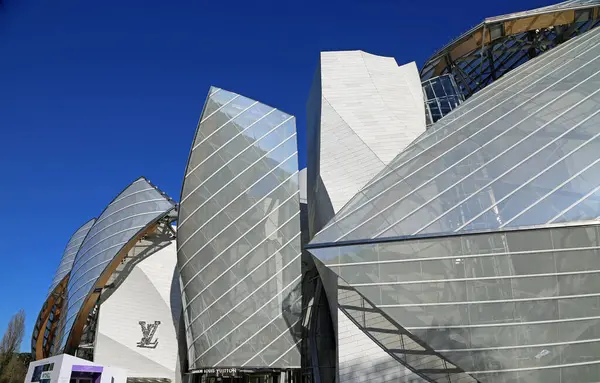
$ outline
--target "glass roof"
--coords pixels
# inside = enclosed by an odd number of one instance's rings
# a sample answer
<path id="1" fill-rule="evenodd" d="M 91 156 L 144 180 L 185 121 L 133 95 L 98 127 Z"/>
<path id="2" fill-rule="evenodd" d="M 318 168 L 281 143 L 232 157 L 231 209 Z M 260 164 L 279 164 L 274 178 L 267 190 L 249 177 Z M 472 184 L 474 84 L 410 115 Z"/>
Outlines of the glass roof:
<path id="1" fill-rule="evenodd" d="M 358 194 L 350 200 L 315 238 L 313 244 L 340 241 L 501 229 L 589 219 L 596 219 L 600 210 L 600 159 L 597 154 L 600 150 L 600 60 L 600 30 L 594 29 L 530 61 L 472 97 L 432 127 L 402 152 Z"/>
<path id="2" fill-rule="evenodd" d="M 462 93 L 467 98 L 484 88 L 511 71 L 533 58 L 599 25 L 600 0 L 572 0 L 545 7 L 488 18 L 436 52 L 433 56 L 426 61 L 421 70 L 421 78 L 425 80 L 447 73 L 453 74 Z"/>
<path id="3" fill-rule="evenodd" d="M 80 227 L 71 237 L 67 244 L 49 290 L 49 295 L 54 289 L 62 280 L 71 271 L 75 257 L 85 237 L 96 220 L 95 218 L 90 220 Z"/>

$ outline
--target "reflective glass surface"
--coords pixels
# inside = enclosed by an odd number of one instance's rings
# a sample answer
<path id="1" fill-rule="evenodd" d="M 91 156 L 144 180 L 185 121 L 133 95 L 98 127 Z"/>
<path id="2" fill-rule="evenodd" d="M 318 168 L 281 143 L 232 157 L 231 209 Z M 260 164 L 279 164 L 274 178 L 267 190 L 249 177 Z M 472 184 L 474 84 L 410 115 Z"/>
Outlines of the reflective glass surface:
<path id="1" fill-rule="evenodd" d="M 467 98 L 483 89 L 520 66 L 525 65 L 532 59 L 599 25 L 596 15 L 600 0 L 568 0 L 557 4 L 488 18 L 439 50 L 425 62 L 421 70 L 421 79 L 428 79 L 446 73 L 455 74 L 461 92 Z M 537 45 L 531 41 L 544 42 Z"/>
<path id="2" fill-rule="evenodd" d="M 452 112 L 452 118 L 440 120 L 392 161 L 387 168 L 354 197 L 312 241 L 316 243 L 427 234 L 491 230 L 597 218 L 598 214 L 600 167 L 600 133 L 597 128 L 600 121 L 600 29 L 594 29 L 544 54 L 513 71 L 469 99 Z"/>
<path id="3" fill-rule="evenodd" d="M 461 382 L 466 383 L 473 383 L 477 381 L 439 353 L 435 352 L 430 346 L 398 324 L 375 305 L 369 301 L 360 293 L 341 279 L 338 279 L 338 293 L 337 300 L 339 309 L 359 328 L 370 336 L 372 340 L 385 350 L 398 362 L 409 369 L 404 376 L 395 376 L 392 381 L 433 381 L 441 383 Z"/>
<path id="4" fill-rule="evenodd" d="M 463 97 L 459 91 L 455 81 L 451 74 L 441 75 L 423 82 L 422 85 L 425 101 L 426 124 L 429 126 L 448 114 L 462 103 Z"/>
<path id="5" fill-rule="evenodd" d="M 54 296 L 50 296 L 56 288 L 70 272 L 77 252 L 82 244 L 85 237 L 95 222 L 95 219 L 91 219 L 79 228 L 71 237 L 67 243 L 59 265 L 50 286 L 47 299 L 38 316 L 32 338 L 32 351 L 34 355 L 36 354 L 35 345 L 41 327 L 46 320 L 45 313 L 47 314 L 47 310 L 48 304 L 52 304 L 53 306 L 50 312 L 50 319 L 47 323 L 54 322 L 54 313 L 57 308 L 58 303 L 62 309 L 64 302 L 61 300 L 55 301 L 63 293 L 62 289 L 56 292 L 60 295 Z M 58 318 L 59 322 L 58 329 L 60 325 L 61 318 L 64 322 L 64 316 Z M 56 334 L 53 334 L 52 341 L 56 341 Z"/>
<path id="6" fill-rule="evenodd" d="M 301 275 L 300 216 L 296 134 L 294 117 L 268 106 L 242 96 L 217 88 L 211 88 L 192 147 L 183 185 L 178 221 L 178 260 L 183 286 L 184 315 L 190 367 L 300 367 L 300 351 L 298 331 L 301 310 L 299 288 Z"/>
<path id="7" fill-rule="evenodd" d="M 310 252 L 353 289 L 370 301 L 373 305 L 480 382 L 593 382 L 590 378 L 600 364 L 600 227 L 596 225 L 577 226 L 562 226 L 482 234 L 467 234 L 447 237 L 311 249 Z"/>
<path id="8" fill-rule="evenodd" d="M 105 269 L 127 244 L 139 233 L 161 216 L 175 207 L 175 203 L 143 177 L 134 182 L 124 190 L 108 205 L 87 234 L 75 258 L 68 285 L 68 298 L 65 322 L 60 330 L 62 334 L 60 350 L 64 348 L 74 324 L 87 297 L 91 292 L 94 285 Z"/>
<path id="9" fill-rule="evenodd" d="M 51 284 L 49 291 L 49 295 L 54 289 L 71 270 L 78 250 L 82 244 L 85 237 L 97 219 L 92 219 L 83 225 L 72 235 L 67 244 L 62 257 L 61 260 Z"/>

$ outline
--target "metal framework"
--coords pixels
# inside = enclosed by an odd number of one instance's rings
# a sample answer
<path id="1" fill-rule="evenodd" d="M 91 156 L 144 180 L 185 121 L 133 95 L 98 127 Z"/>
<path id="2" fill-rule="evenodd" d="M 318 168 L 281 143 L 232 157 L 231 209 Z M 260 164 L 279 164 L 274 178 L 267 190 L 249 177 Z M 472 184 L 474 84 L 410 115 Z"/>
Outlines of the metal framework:
<path id="1" fill-rule="evenodd" d="M 600 0 L 570 0 L 555 5 L 486 19 L 481 23 L 438 51 L 425 62 L 421 71 L 421 80 L 427 80 L 448 73 L 453 74 L 462 93 L 467 98 L 525 62 L 554 47 L 597 26 L 600 22 L 599 18 Z"/>
<path id="2" fill-rule="evenodd" d="M 67 244 L 51 285 L 48 295 L 37 318 L 32 337 L 31 346 L 33 359 L 37 360 L 49 357 L 53 353 L 56 341 L 59 336 L 58 332 L 64 319 L 64 313 L 66 309 L 67 288 L 74 259 L 85 237 L 95 222 L 95 218 L 90 220 L 80 227 L 71 237 Z"/>
<path id="3" fill-rule="evenodd" d="M 138 246 L 148 247 L 141 242 L 148 238 L 166 233 L 170 236 L 172 229 L 165 229 L 165 226 L 170 226 L 177 218 L 175 205 L 171 210 L 167 211 L 155 220 L 151 222 L 128 242 L 121 249 L 104 271 L 96 281 L 93 288 L 87 296 L 83 305 L 79 312 L 69 335 L 64 351 L 65 353 L 76 354 L 79 349 L 80 352 L 80 343 L 84 345 L 81 349 L 86 349 L 85 345 L 94 337 L 91 336 L 95 330 L 95 325 L 99 303 L 105 297 L 106 289 L 114 289 L 116 280 L 122 280 L 124 268 L 130 269 L 126 265 L 128 255 L 135 251 Z M 81 352 L 77 355 L 81 357 L 86 357 L 87 353 Z"/>
<path id="4" fill-rule="evenodd" d="M 478 381 L 430 347 L 424 342 L 399 325 L 395 321 L 339 277 L 338 282 L 338 302 L 340 310 L 359 328 L 394 359 L 407 369 L 406 375 L 415 374 L 425 381 L 431 383 L 448 382 L 477 383 Z"/>
<path id="5" fill-rule="evenodd" d="M 63 279 L 52 291 L 45 302 L 37 318 L 33 333 L 31 346 L 32 350 L 32 354 L 35 360 L 46 358 L 51 355 L 51 347 L 54 340 L 61 315 L 64 310 L 63 304 L 66 297 L 66 289 L 69 277 L 67 274 Z"/>
<path id="6" fill-rule="evenodd" d="M 85 324 L 83 324 L 81 336 L 75 353 L 78 357 L 89 360 L 93 360 L 94 349 L 99 311 L 103 302 L 109 298 L 125 280 L 129 274 L 138 263 L 167 246 L 177 238 L 172 226 L 176 219 L 176 210 L 171 210 L 168 214 L 159 219 L 156 223 L 150 226 L 141 237 L 123 256 L 117 256 L 113 261 L 109 267 L 111 271 L 103 287 L 99 287 L 94 290 L 93 306 L 86 318 Z"/>

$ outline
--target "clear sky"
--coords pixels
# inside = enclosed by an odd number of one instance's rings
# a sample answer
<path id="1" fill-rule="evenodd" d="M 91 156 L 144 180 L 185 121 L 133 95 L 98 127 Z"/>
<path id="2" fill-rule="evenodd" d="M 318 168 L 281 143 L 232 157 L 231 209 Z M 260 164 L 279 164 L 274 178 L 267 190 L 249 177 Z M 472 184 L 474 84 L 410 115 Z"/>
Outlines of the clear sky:
<path id="1" fill-rule="evenodd" d="M 305 105 L 320 50 L 363 50 L 377 55 L 394 56 L 400 65 L 415 60 L 419 67 L 434 51 L 486 17 L 552 4 L 551 0 L 456 1 L 366 0 L 287 0 L 169 1 L 139 0 L 105 1 L 71 0 L 4 0 L 0 12 L 0 208 L 4 215 L 0 223 L 0 337 L 11 315 L 23 307 L 27 315 L 27 331 L 22 350 L 29 350 L 31 331 L 68 238 L 81 224 L 100 213 L 115 195 L 142 174 L 175 199 L 179 198 L 181 182 L 194 131 L 209 85 L 218 86 L 266 103 L 297 116 L 301 164 L 305 163 L 304 133 Z"/>

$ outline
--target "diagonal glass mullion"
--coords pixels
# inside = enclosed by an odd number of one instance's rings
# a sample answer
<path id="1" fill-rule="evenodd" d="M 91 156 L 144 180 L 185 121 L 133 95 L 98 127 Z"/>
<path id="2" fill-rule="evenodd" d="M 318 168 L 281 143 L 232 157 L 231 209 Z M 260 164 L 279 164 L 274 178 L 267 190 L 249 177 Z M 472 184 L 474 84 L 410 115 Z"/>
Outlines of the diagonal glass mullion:
<path id="1" fill-rule="evenodd" d="M 184 290 L 194 279 L 198 277 L 203 270 L 204 270 L 213 262 L 228 250 L 230 248 L 226 248 L 225 250 L 221 252 L 211 260 L 209 264 L 207 264 L 203 267 L 193 276 L 190 279 L 183 287 Z M 222 275 L 228 271 L 232 268 L 247 256 L 250 252 L 254 250 L 258 245 L 257 245 L 248 252 L 243 256 L 237 259 L 235 263 L 233 264 L 220 275 Z M 195 296 L 191 299 L 186 306 L 186 308 L 189 307 L 190 303 L 194 300 L 212 284 L 212 282 L 207 285 Z M 287 220 L 277 228 L 278 229 L 271 234 L 271 236 L 293 219 L 296 218 L 297 214 Z M 295 198 L 298 193 L 296 193 L 289 196 L 286 200 L 281 203 L 282 205 L 292 199 Z M 272 212 L 268 212 L 259 222 L 263 222 L 268 219 L 268 218 Z M 239 240 L 240 239 L 244 238 L 247 233 L 252 230 L 256 226 L 254 226 L 240 236 Z M 240 215 L 237 219 L 244 215 L 254 207 L 253 206 Z M 255 206 L 271 194 L 270 193 L 262 198 Z M 219 233 L 213 237 L 216 239 L 220 233 Z M 233 222 L 229 226 L 222 230 L 222 232 L 226 230 Z M 219 275 L 215 280 L 220 277 Z M 233 243 L 237 243 L 237 239 L 236 241 Z M 269 236 L 265 238 L 269 238 Z"/>
<path id="2" fill-rule="evenodd" d="M 243 170 L 229 180 L 229 181 L 213 194 L 199 205 L 188 217 L 188 218 L 213 199 L 217 195 L 235 181 L 243 174 L 267 157 L 270 154 L 288 141 L 296 136 L 296 133 L 294 133 L 276 146 L 264 154 Z M 246 193 L 254 186 L 268 175 L 280 167 L 276 166 L 258 180 L 243 191 L 241 191 L 239 195 L 222 208 L 221 211 L 224 209 L 236 200 L 242 195 Z M 210 217 L 189 236 L 178 248 L 183 248 L 190 240 L 196 234 L 209 222 L 217 215 L 215 214 Z M 284 163 L 298 153 L 294 152 L 291 156 L 281 162 Z M 184 268 L 187 262 L 181 267 Z"/>
<path id="3" fill-rule="evenodd" d="M 204 137 L 197 143 L 193 146 L 192 151 L 196 150 L 201 144 L 205 142 L 211 137 L 218 132 L 224 127 L 252 108 L 258 104 L 258 103 L 259 102 L 255 101 L 247 107 L 242 110 L 234 116 L 232 117 L 220 126 L 210 133 L 205 137 Z"/>
<path id="4" fill-rule="evenodd" d="M 506 149 L 495 156 L 494 157 L 434 196 L 428 199 L 425 203 L 406 214 L 400 219 L 396 221 L 373 236 L 375 238 L 380 236 L 393 227 L 445 193 L 469 178 L 469 177 L 503 156 L 507 152 L 523 142 L 527 139 L 564 115 L 600 91 L 599 89 L 578 102 L 559 114 Z M 584 80 L 564 92 L 544 105 L 532 112 L 509 128 L 504 130 L 490 141 L 481 146 L 462 159 L 467 158 L 473 154 L 478 152 L 489 144 L 513 129 L 551 104 L 560 100 L 561 97 L 572 91 L 592 77 L 597 75 L 600 71 L 598 71 Z M 396 200 L 390 205 L 378 212 L 380 213 L 386 211 L 400 202 L 412 195 L 422 187 L 446 172 L 450 169 L 454 169 L 454 165 L 450 166 L 423 184 L 415 188 L 411 189 L 411 193 Z M 373 216 L 348 232 L 346 235 L 352 232 L 377 216 Z M 449 209 L 442 215 L 432 221 L 427 226 L 449 213 L 453 209 Z M 470 198 L 477 193 L 474 193 L 453 207 L 454 208 Z M 568 133 L 568 131 L 554 139 L 551 143 Z M 571 128 L 573 130 L 586 120 Z M 538 151 L 550 145 L 547 144 L 538 150 Z"/>
<path id="5" fill-rule="evenodd" d="M 260 157 L 251 164 L 247 166 L 244 170 L 240 172 L 234 177 L 213 194 L 199 205 L 194 211 L 190 212 L 188 216 L 180 223 L 180 227 L 181 226 L 204 206 L 223 190 L 240 176 L 264 159 L 270 154 L 280 147 L 284 145 L 287 141 L 294 137 L 295 137 L 296 133 L 294 133 L 278 144 Z M 250 145 L 247 147 L 237 155 L 233 158 L 236 158 L 247 150 L 251 148 L 255 148 L 255 145 Z M 205 183 L 205 180 L 189 194 L 186 198 L 190 196 Z M 187 241 L 196 233 L 194 233 L 182 244 L 178 247 L 183 247 Z M 217 171 L 223 169 L 227 164 L 231 163 L 232 159 L 219 169 Z M 261 139 L 269 135 L 272 132 L 269 132 L 259 139 Z M 206 179 L 210 179 L 216 172 L 209 177 Z M 247 192 L 250 188 L 245 191 L 241 193 Z M 199 228 L 196 232 L 206 224 Z M 251 187 L 255 185 L 255 182 Z M 210 218 L 214 217 L 214 215 Z"/>
<path id="6" fill-rule="evenodd" d="M 244 133 L 258 123 L 271 114 L 277 110 L 273 108 L 272 110 L 264 114 L 259 118 L 240 131 L 226 142 L 222 144 L 219 148 L 212 152 L 192 169 L 188 171 L 184 178 L 186 178 L 190 175 L 209 159 L 213 156 L 219 151 L 226 146 L 236 138 Z"/>
<path id="7" fill-rule="evenodd" d="M 263 353 L 271 346 L 282 337 L 290 332 L 289 328 L 295 328 L 293 327 L 299 324 L 300 320 L 299 319 L 294 322 L 287 328 L 282 331 L 274 325 L 281 333 L 274 339 L 259 351 L 255 354 L 258 355 L 264 360 Z M 282 353 L 280 357 L 274 360 L 271 365 L 277 362 L 277 361 L 291 350 L 291 348 Z M 248 364 L 253 358 L 243 362 L 242 367 Z M 297 341 L 292 347 L 292 348 L 298 344 Z"/>
<path id="8" fill-rule="evenodd" d="M 522 211 L 501 225 L 500 228 L 503 228 L 525 213 L 548 197 L 558 190 L 595 165 L 600 161 L 600 157 L 594 161 L 558 185 L 546 194 Z M 544 172 L 548 171 L 552 167 L 565 158 L 563 157 L 558 161 L 554 163 L 548 168 L 544 170 Z M 600 132 L 593 137 L 596 138 L 600 136 Z M 541 173 L 535 176 L 535 177 L 539 176 Z M 589 141 L 585 143 L 586 145 Z"/>
<path id="9" fill-rule="evenodd" d="M 389 187 L 385 189 L 353 209 L 352 211 L 340 214 L 340 217 L 326 225 L 322 231 L 324 231 L 332 225 L 345 219 L 361 208 L 382 195 L 409 177 L 413 175 L 424 167 L 427 166 L 470 139 L 468 136 L 467 138 L 447 150 L 446 151 L 403 178 Z M 486 129 L 505 116 L 517 109 L 530 100 L 528 99 L 478 131 L 473 134 L 477 134 Z M 556 67 L 553 70 L 534 82 L 530 83 L 527 87 L 521 90 L 522 91 L 529 88 L 537 82 L 545 78 L 559 69 L 567 65 L 568 61 Z M 501 104 L 495 104 L 494 108 L 489 109 L 487 112 L 477 117 L 476 118 L 460 128 L 454 131 L 449 135 L 444 138 L 446 139 L 467 126 L 491 110 L 500 105 Z M 391 174 L 404 165 L 417 157 L 413 157 L 396 167 L 395 167 L 389 172 L 386 175 L 382 176 L 376 181 L 370 182 L 373 184 L 382 179 L 387 175 Z M 561 79 L 548 86 L 549 88 L 559 83 L 563 79 Z M 532 98 L 546 91 L 548 89 L 545 89 L 532 96 Z M 597 44 L 582 53 L 585 53 L 600 44 Z M 424 150 L 424 153 L 436 144 Z M 512 98 L 508 98 L 501 103 L 506 102 Z M 355 230 L 358 227 L 354 227 Z"/>
<path id="10" fill-rule="evenodd" d="M 505 175 L 509 172 L 513 170 L 524 161 L 528 159 L 529 157 L 512 167 L 502 174 L 486 184 L 486 185 L 480 188 L 472 193 L 467 197 L 461 201 L 457 203 L 451 207 L 447 208 L 444 213 L 441 214 L 417 230 L 415 234 L 420 232 L 432 224 L 448 214 L 453 211 L 460 206 L 465 202 L 469 200 L 487 187 Z M 426 205 L 422 205 L 421 207 L 416 209 L 409 214 L 413 214 L 417 210 L 425 206 Z M 483 168 L 492 161 L 490 161 L 480 168 Z M 451 188 L 448 188 L 443 192 L 447 192 Z M 593 75 L 597 75 L 600 71 L 598 71 Z M 434 199 L 439 196 L 442 193 L 439 193 Z M 460 183 L 456 183 L 452 186 L 458 185 Z M 433 199 L 429 199 L 428 203 L 432 201 Z M 580 123 L 574 127 L 578 127 L 581 123 Z M 547 145 L 546 145 L 540 149 L 544 149 Z M 512 145 L 510 149 L 516 145 Z M 575 106 L 571 106 L 570 109 L 571 109 Z M 494 160 L 498 158 L 499 157 L 495 157 Z M 554 100 L 555 102 L 558 98 Z M 578 105 L 581 101 L 577 103 Z M 395 223 L 399 223 L 399 221 Z M 403 217 L 406 218 L 407 216 Z"/>
<path id="11" fill-rule="evenodd" d="M 584 146 L 591 142 L 600 135 L 600 132 L 587 140 L 565 155 L 554 162 L 545 169 L 529 179 L 525 182 L 484 210 L 472 218 L 454 231 L 458 231 L 465 227 L 487 212 L 492 209 L 537 178 L 568 157 Z M 505 175 L 536 155 L 544 149 L 548 147 L 564 136 L 600 113 L 600 110 L 598 110 L 574 126 L 565 131 L 552 141 L 535 151 L 520 162 L 485 186 L 484 188 L 501 179 Z M 515 217 L 501 225 L 500 224 L 501 229 L 518 216 Z"/>
<path id="12" fill-rule="evenodd" d="M 241 96 L 236 94 L 235 96 L 226 102 L 220 105 L 217 109 L 213 111 L 207 116 L 205 118 L 201 119 L 200 124 L 201 124 L 207 120 L 212 116 L 218 112 L 223 108 L 238 98 L 242 97 Z M 210 96 L 209 99 L 210 100 L 211 100 Z"/>
<path id="13" fill-rule="evenodd" d="M 291 265 L 296 261 L 297 261 L 301 254 L 300 253 L 297 255 L 285 265 L 277 272 L 272 275 L 253 291 L 247 294 L 245 298 L 240 301 L 218 319 L 216 320 L 210 325 L 204 329 L 202 333 L 197 336 L 199 337 L 206 333 L 214 326 L 224 318 L 230 314 L 235 311 L 235 309 L 252 297 L 261 289 L 280 274 L 282 273 L 284 269 Z M 218 302 L 221 298 L 227 294 L 227 292 L 216 299 L 192 320 L 186 328 L 186 330 L 201 316 L 213 305 Z M 240 284 L 243 281 L 238 281 L 234 287 Z M 276 252 L 269 257 L 270 258 L 277 254 Z M 252 272 L 256 271 L 259 268 L 255 268 Z M 263 264 L 267 262 L 264 260 Z M 246 277 L 251 274 L 250 272 Z M 280 250 L 284 247 L 282 247 L 278 250 Z"/>
<path id="14" fill-rule="evenodd" d="M 520 71 L 514 74 L 524 77 L 510 84 L 504 89 L 488 98 L 483 97 L 500 85 L 493 85 L 496 84 L 501 84 L 509 82 L 505 80 L 510 76 L 504 76 L 502 82 L 496 82 L 491 86 L 489 86 L 472 97 L 471 97 L 462 109 L 469 108 L 463 116 L 476 110 L 481 106 L 489 108 L 490 101 L 499 95 L 505 92 L 514 86 L 523 82 L 531 75 L 538 72 L 554 63 L 554 62 L 563 58 L 563 56 L 559 56 L 541 66 L 525 76 L 522 76 L 523 71 Z M 557 54 L 562 49 L 570 48 L 569 50 L 563 53 L 567 54 L 579 48 L 585 47 L 586 40 L 572 47 L 567 45 L 559 47 L 549 52 L 545 56 L 546 62 L 552 54 Z M 387 174 L 391 174 L 394 170 L 399 168 L 413 159 L 413 157 L 396 166 L 396 159 L 393 160 L 389 167 L 392 168 Z M 423 135 L 421 140 L 417 141 L 413 141 L 412 145 L 420 144 L 423 140 L 427 139 L 430 135 Z M 378 178 L 368 184 L 372 184 L 387 175 L 383 174 L 376 177 Z M 594 46 L 576 54 L 579 56 L 591 50 Z M 483 115 L 501 104 L 495 103 L 491 109 L 484 111 Z M 481 103 L 473 105 L 474 101 L 479 99 L 482 99 Z M 533 60 L 527 63 L 537 63 Z M 546 77 L 545 76 L 535 81 L 536 82 Z M 455 133 L 453 132 L 446 137 L 448 137 Z M 529 88 L 528 86 L 519 92 Z M 549 73 L 553 73 L 556 70 L 553 70 Z M 430 147 L 423 150 L 427 151 Z M 558 67 L 564 66 L 564 63 Z M 502 103 L 506 102 L 508 100 L 504 100 Z M 469 124 L 475 120 L 466 123 Z M 436 142 L 431 147 L 435 146 Z M 457 130 L 463 129 L 461 128 Z"/>
<path id="15" fill-rule="evenodd" d="M 271 367 L 291 351 L 292 351 L 295 346 L 296 348 L 301 341 L 302 340 L 298 340 L 298 341 L 285 351 L 283 352 L 281 356 L 273 361 L 269 366 L 270 367 Z"/>
<path id="16" fill-rule="evenodd" d="M 192 278 L 192 279 L 196 278 L 199 274 L 214 262 L 220 256 L 227 251 L 237 243 L 241 240 L 245 238 L 246 235 L 259 225 L 263 223 L 269 218 L 270 214 L 267 214 L 257 222 L 244 233 L 235 241 L 231 242 L 228 246 L 212 259 L 197 272 Z M 260 242 L 251 249 L 251 251 L 267 240 L 270 236 L 276 233 L 279 228 L 276 230 L 268 236 L 267 236 Z M 200 252 L 206 245 L 199 249 L 196 253 Z M 221 232 L 213 237 L 216 238 L 223 232 Z M 186 283 L 183 288 L 185 289 L 189 283 Z M 281 184 L 273 190 L 277 189 L 283 184 Z M 299 192 L 293 194 L 295 197 Z M 287 224 L 291 218 L 284 223 Z M 296 172 L 292 176 L 296 175 Z M 268 193 L 269 196 L 272 193 Z M 248 213 L 246 211 L 244 214 Z M 195 256 L 193 254 L 192 258 Z"/>
<path id="17" fill-rule="evenodd" d="M 253 145 L 249 145 L 220 167 L 216 170 L 196 187 L 185 196 L 181 201 L 182 203 L 186 200 L 210 179 L 234 160 L 251 148 L 255 148 L 255 144 L 259 143 L 263 139 L 268 136 L 294 117 L 289 117 L 281 123 L 272 128 L 272 129 L 254 141 Z M 230 140 L 214 151 L 206 158 L 193 169 L 185 176 L 187 177 L 193 173 L 200 166 L 213 155 L 218 153 L 220 149 L 226 146 L 230 141 L 234 139 L 249 128 L 250 128 L 255 124 L 251 124 L 248 128 L 243 130 L 235 136 Z M 190 216 L 194 214 L 196 210 L 194 212 L 190 213 L 190 215 L 183 220 L 180 225 L 183 225 L 184 222 L 188 220 Z M 257 123 L 260 119 L 256 121 Z"/>
<path id="18" fill-rule="evenodd" d="M 234 202 L 239 198 L 250 190 L 257 184 L 280 168 L 280 165 L 285 163 L 292 158 L 297 155 L 297 151 L 288 157 L 277 166 L 270 170 L 266 173 L 260 178 L 247 188 L 243 191 L 234 199 L 233 199 L 220 210 L 222 211 Z M 178 245 L 178 249 L 182 249 L 185 244 L 195 235 L 211 220 L 217 215 L 215 214 L 206 221 L 193 233 L 180 245 Z M 209 244 L 207 243 L 195 252 L 179 269 L 183 269 L 190 261 L 197 254 L 206 246 Z M 270 153 L 266 153 L 266 154 L 254 163 L 247 168 L 244 172 L 253 166 Z M 225 185 L 221 190 L 236 179 L 241 173 L 240 173 Z M 286 181 L 297 175 L 297 171 L 285 180 Z M 215 196 L 218 192 L 211 197 L 211 198 Z M 208 200 L 203 203 L 204 205 Z M 276 148 L 272 149 L 275 150 Z"/>
<path id="19" fill-rule="evenodd" d="M 262 327 L 258 331 L 254 332 L 251 336 L 226 355 L 220 360 L 213 364 L 217 366 L 222 364 L 225 359 L 229 357 L 255 337 L 260 333 L 271 325 L 272 325 L 276 328 L 278 327 L 273 323 L 280 317 L 276 316 L 268 322 Z M 251 346 L 256 355 L 260 356 L 261 353 L 285 333 L 287 330 L 281 334 L 266 346 L 260 352 L 256 352 L 256 350 Z M 254 355 L 251 359 L 246 362 L 247 364 L 251 360 L 257 358 Z M 267 362 L 261 356 L 261 360 L 266 364 Z"/>
<path id="20" fill-rule="evenodd" d="M 264 304 L 256 310 L 245 319 L 239 324 L 209 347 L 206 348 L 203 353 L 196 357 L 196 358 L 192 363 L 192 365 L 197 362 L 200 358 L 222 341 L 225 339 L 260 311 L 285 291 L 300 280 L 302 276 L 298 276 L 291 282 L 281 290 L 281 292 L 275 295 L 271 298 Z M 190 347 L 192 347 L 202 334 L 201 334 L 193 340 Z"/>
<path id="21" fill-rule="evenodd" d="M 548 221 L 546 224 L 551 224 L 555 222 L 558 218 L 562 217 L 567 213 L 584 201 L 586 200 L 592 195 L 596 193 L 600 190 L 600 185 L 599 185 L 587 193 L 579 199 L 565 209 L 560 212 Z"/>

